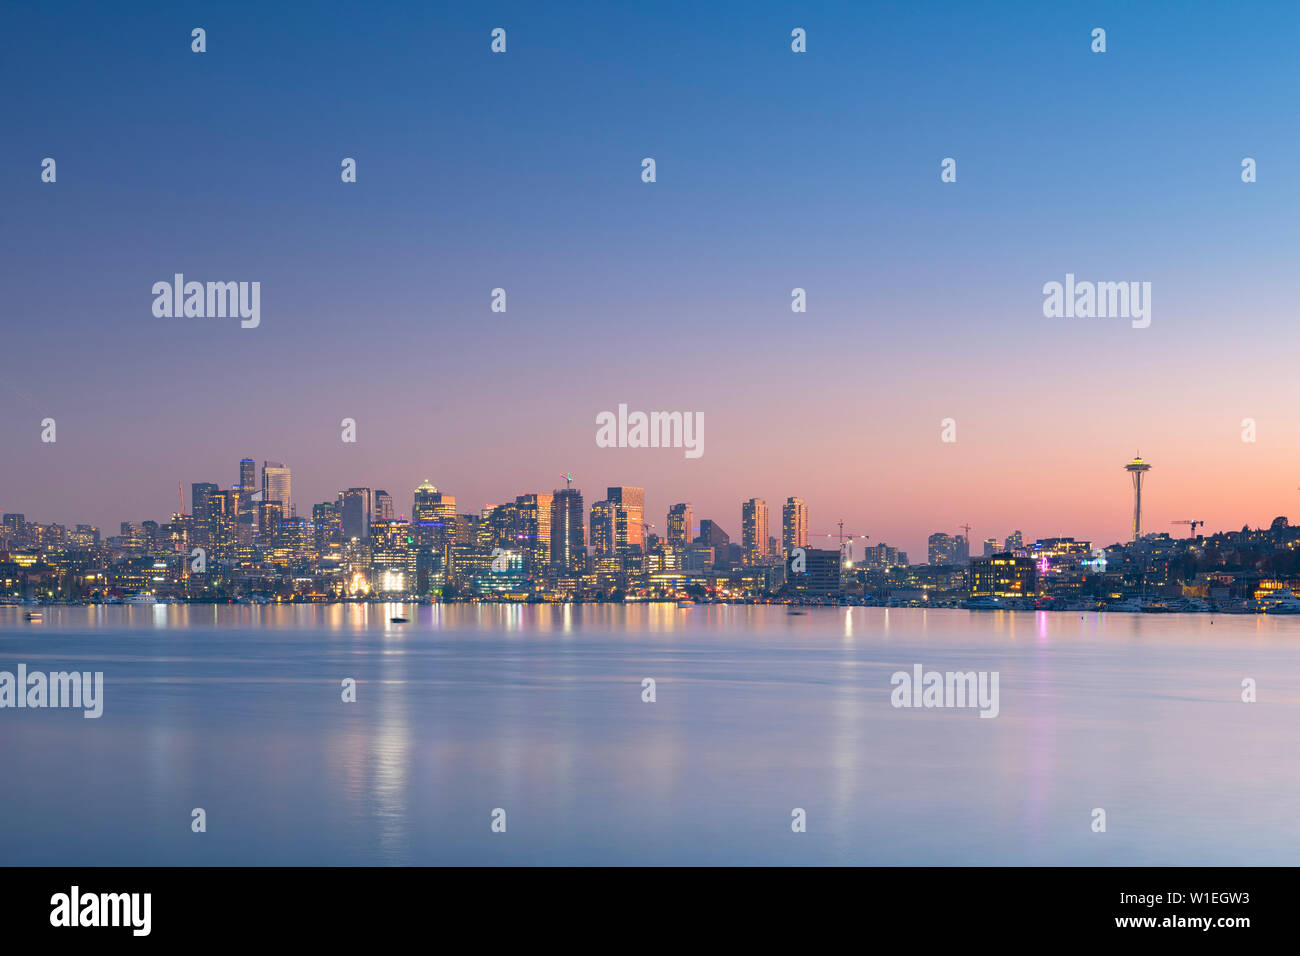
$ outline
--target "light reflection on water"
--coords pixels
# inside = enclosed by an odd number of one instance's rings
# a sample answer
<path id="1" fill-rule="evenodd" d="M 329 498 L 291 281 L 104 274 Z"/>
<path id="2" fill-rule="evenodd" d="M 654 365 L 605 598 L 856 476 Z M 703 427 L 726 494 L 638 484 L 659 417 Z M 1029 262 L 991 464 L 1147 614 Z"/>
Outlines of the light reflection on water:
<path id="1" fill-rule="evenodd" d="M 0 669 L 104 670 L 105 716 L 93 721 L 69 711 L 0 710 L 2 860 L 19 864 L 806 863 L 1290 864 L 1300 846 L 1293 796 L 1300 784 L 1294 753 L 1300 707 L 1299 620 L 1242 616 L 1033 613 L 766 607 L 661 604 L 645 606 L 396 605 L 48 607 L 43 622 L 28 624 L 18 608 L 0 608 Z M 1000 672 L 1001 714 L 987 721 L 968 711 L 891 708 L 889 675 L 918 663 L 927 669 Z M 190 809 L 208 810 L 208 834 L 190 833 Z M 1107 808 L 1108 833 L 1091 833 L 1091 808 Z M 1239 701 L 1246 676 L 1259 683 L 1259 704 Z M 808 833 L 789 831 L 793 807 L 808 811 Z M 507 809 L 507 834 L 489 832 L 494 807 Z M 657 702 L 640 701 L 645 676 L 657 680 Z M 357 680 L 357 703 L 340 700 L 345 677 Z"/>

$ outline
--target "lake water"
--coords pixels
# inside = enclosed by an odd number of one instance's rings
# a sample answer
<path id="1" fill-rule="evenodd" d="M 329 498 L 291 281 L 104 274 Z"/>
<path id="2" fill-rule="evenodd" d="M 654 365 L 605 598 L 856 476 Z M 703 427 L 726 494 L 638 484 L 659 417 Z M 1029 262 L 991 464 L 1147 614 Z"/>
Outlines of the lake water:
<path id="1" fill-rule="evenodd" d="M 0 709 L 0 864 L 1295 864 L 1300 847 L 1300 618 L 842 608 L 791 614 L 782 606 L 345 606 L 46 607 L 42 623 L 25 623 L 22 608 L 0 607 L 0 671 L 103 671 L 103 717 L 85 720 L 80 710 Z M 890 675 L 919 665 L 927 670 L 999 673 L 999 714 L 988 720 L 971 708 L 895 708 Z M 206 810 L 207 832 L 191 833 L 191 810 Z M 1258 703 L 1241 701 L 1244 678 L 1256 680 Z M 807 832 L 792 832 L 792 809 L 805 810 Z M 1092 832 L 1094 807 L 1106 811 L 1106 833 Z M 356 680 L 356 702 L 341 700 L 344 678 Z M 506 832 L 491 831 L 496 808 L 505 810 Z M 655 702 L 642 701 L 644 678 L 655 680 Z"/>

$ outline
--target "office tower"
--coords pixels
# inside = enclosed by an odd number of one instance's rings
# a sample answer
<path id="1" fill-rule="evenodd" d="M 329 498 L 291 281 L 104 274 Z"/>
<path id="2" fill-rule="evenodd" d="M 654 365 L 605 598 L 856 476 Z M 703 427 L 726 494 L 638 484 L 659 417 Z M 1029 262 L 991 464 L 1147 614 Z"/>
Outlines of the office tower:
<path id="1" fill-rule="evenodd" d="M 280 502 L 283 515 L 287 517 L 293 515 L 291 489 L 291 478 L 290 469 L 282 463 L 264 461 L 262 476 L 262 502 L 275 500 Z"/>
<path id="2" fill-rule="evenodd" d="M 341 494 L 341 511 L 344 541 L 359 539 L 364 540 L 370 536 L 371 507 L 371 490 L 366 487 L 349 488 Z"/>
<path id="3" fill-rule="evenodd" d="M 621 508 L 626 526 L 626 534 L 620 538 L 619 553 L 629 553 L 635 550 L 645 553 L 644 489 L 639 487 L 621 486 L 607 488 L 607 501 Z"/>
<path id="4" fill-rule="evenodd" d="M 551 535 L 551 561 L 554 566 L 567 572 L 580 571 L 585 565 L 586 550 L 584 528 L 584 511 L 583 498 L 579 489 L 568 487 L 555 490 L 552 502 Z"/>
<path id="5" fill-rule="evenodd" d="M 746 564 L 753 565 L 762 563 L 768 552 L 768 508 L 765 499 L 752 498 L 742 504 L 742 539 L 743 559 Z"/>
<path id="6" fill-rule="evenodd" d="M 997 553 L 1001 550 L 998 542 L 996 538 L 991 537 L 985 539 L 983 543 L 983 557 L 989 557 Z"/>
<path id="7" fill-rule="evenodd" d="M 530 574 L 537 574 L 550 565 L 551 545 L 551 526 L 553 493 L 530 493 L 516 497 L 518 546 L 524 554 L 526 571 Z"/>
<path id="8" fill-rule="evenodd" d="M 384 490 L 375 490 L 374 494 L 373 517 L 375 521 L 392 521 L 394 517 L 394 511 L 392 497 Z"/>
<path id="9" fill-rule="evenodd" d="M 1134 489 L 1133 532 L 1132 536 L 1134 540 L 1140 538 L 1142 533 L 1141 516 L 1141 499 L 1142 487 L 1146 473 L 1150 470 L 1151 466 L 1143 461 L 1139 456 L 1125 466 L 1125 470 L 1131 474 Z"/>
<path id="10" fill-rule="evenodd" d="M 968 538 L 964 535 L 955 535 L 953 538 L 953 550 L 954 564 L 968 565 L 970 560 L 970 550 Z"/>
<path id="11" fill-rule="evenodd" d="M 252 498 L 257 491 L 256 470 L 255 460 L 249 459 L 241 459 L 239 463 L 239 478 L 237 486 L 240 492 L 241 513 L 248 510 Z"/>
<path id="12" fill-rule="evenodd" d="M 205 547 L 212 541 L 212 522 L 209 504 L 209 499 L 220 491 L 217 484 L 209 482 L 192 483 L 191 512 L 194 531 L 194 543 Z"/>
<path id="13" fill-rule="evenodd" d="M 411 518 L 413 536 L 419 546 L 433 549 L 443 553 L 454 533 L 456 522 L 456 500 L 454 496 L 441 492 L 426 479 L 415 489 Z"/>
<path id="14" fill-rule="evenodd" d="M 1025 546 L 1022 532 L 1019 529 L 1009 534 L 1005 540 L 1005 550 L 1008 552 L 1015 552 L 1024 550 Z"/>
<path id="15" fill-rule="evenodd" d="M 671 506 L 668 512 L 666 522 L 666 535 L 668 544 L 675 549 L 684 549 L 692 541 L 693 515 L 693 509 L 691 503 L 679 503 Z"/>
<path id="16" fill-rule="evenodd" d="M 792 549 L 797 547 L 807 548 L 809 543 L 808 514 L 807 506 L 802 498 L 788 497 L 783 507 L 782 542 L 784 553 L 788 556 Z"/>

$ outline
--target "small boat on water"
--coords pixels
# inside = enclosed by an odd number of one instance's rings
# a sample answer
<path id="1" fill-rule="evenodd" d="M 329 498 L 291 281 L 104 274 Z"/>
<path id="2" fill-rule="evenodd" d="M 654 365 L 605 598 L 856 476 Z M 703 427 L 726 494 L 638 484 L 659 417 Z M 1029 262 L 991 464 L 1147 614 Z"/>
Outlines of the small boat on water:
<path id="1" fill-rule="evenodd" d="M 1174 613 L 1174 609 L 1168 603 L 1160 601 L 1151 601 L 1142 605 L 1140 609 L 1142 613 Z"/>
<path id="2" fill-rule="evenodd" d="M 677 608 L 689 608 L 693 606 L 695 602 L 690 599 L 681 599 L 677 601 Z"/>
<path id="3" fill-rule="evenodd" d="M 157 598 L 151 594 L 141 592 L 127 597 L 124 603 L 134 605 L 151 605 L 157 603 Z"/>
<path id="4" fill-rule="evenodd" d="M 25 614 L 25 620 L 30 622 L 43 621 L 43 612 L 37 610 L 35 611 L 30 611 Z"/>
<path id="5" fill-rule="evenodd" d="M 391 617 L 390 620 L 391 623 L 407 623 L 408 619 L 404 617 Z"/>

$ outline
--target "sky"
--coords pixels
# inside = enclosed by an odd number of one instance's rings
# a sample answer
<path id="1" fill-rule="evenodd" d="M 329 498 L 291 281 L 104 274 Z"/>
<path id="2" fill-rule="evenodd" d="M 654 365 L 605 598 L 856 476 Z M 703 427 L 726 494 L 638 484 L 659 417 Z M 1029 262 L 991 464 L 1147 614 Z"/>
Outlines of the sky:
<path id="1" fill-rule="evenodd" d="M 804 497 L 814 533 L 844 528 L 923 556 L 927 534 L 971 524 L 971 538 L 1070 535 L 1106 544 L 1129 537 L 1132 489 L 1122 465 L 1139 453 L 1153 465 L 1144 493 L 1146 528 L 1185 534 L 1172 520 L 1203 519 L 1209 531 L 1254 526 L 1297 511 L 1295 339 L 1300 132 L 1295 122 L 1297 6 L 1277 4 L 654 3 L 370 3 L 266 4 L 6 4 L 0 21 L 0 508 L 46 523 L 167 521 L 181 482 L 236 483 L 240 457 L 289 463 L 300 513 L 351 485 L 387 489 L 407 514 L 415 485 L 428 478 L 467 511 L 574 480 L 590 505 L 613 484 L 645 486 L 648 517 L 662 533 L 668 505 L 685 500 L 739 540 L 741 501 L 766 498 L 777 535 L 783 499 Z M 1044 318 L 1042 285 L 1065 278 L 1151 282 L 1151 326 L 1137 330 L 1124 318 Z M 197 281 L 260 281 L 262 321 L 154 317 L 152 286 L 178 273 Z M 705 451 L 597 447 L 596 415 L 619 408 L 703 413 Z M 357 183 L 340 182 L 342 158 L 357 160 Z M 191 53 L 192 28 L 206 29 L 207 53 Z M 494 27 L 508 31 L 504 55 L 489 50 Z M 940 182 L 943 158 L 957 160 L 957 182 Z M 793 28 L 807 30 L 807 53 L 791 52 Z M 1258 181 L 1242 183 L 1242 158 L 1256 159 Z M 492 289 L 507 290 L 507 312 L 490 311 Z M 57 182 L 40 181 L 44 157 L 57 160 Z M 341 419 L 357 421 L 357 442 L 341 441 Z M 1106 29 L 1107 52 L 1091 52 L 1093 28 Z M 791 312 L 793 288 L 806 289 L 807 312 Z M 655 158 L 657 182 L 642 182 L 642 158 Z M 56 419 L 56 442 L 41 442 L 42 419 Z M 1242 442 L 1244 418 L 1254 419 L 1257 441 Z"/>

